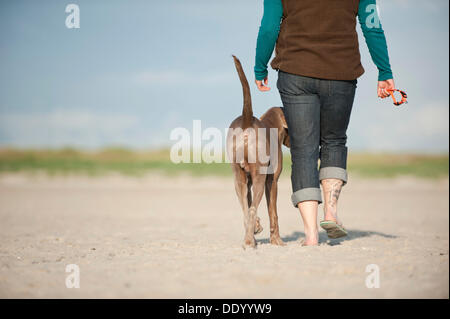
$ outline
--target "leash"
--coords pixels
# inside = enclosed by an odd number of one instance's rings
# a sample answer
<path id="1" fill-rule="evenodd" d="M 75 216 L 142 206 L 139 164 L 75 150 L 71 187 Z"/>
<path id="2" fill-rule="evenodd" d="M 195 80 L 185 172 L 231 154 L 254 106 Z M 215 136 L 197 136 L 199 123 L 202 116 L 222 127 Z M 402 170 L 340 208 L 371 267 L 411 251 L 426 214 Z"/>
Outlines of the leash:
<path id="1" fill-rule="evenodd" d="M 399 106 L 403 104 L 407 104 L 407 96 L 406 92 L 398 89 L 394 89 L 392 90 L 388 90 L 388 92 L 391 96 L 393 100 L 393 102 L 395 106 Z M 402 97 L 400 101 L 397 101 L 394 95 L 394 92 L 398 92 L 400 93 Z"/>

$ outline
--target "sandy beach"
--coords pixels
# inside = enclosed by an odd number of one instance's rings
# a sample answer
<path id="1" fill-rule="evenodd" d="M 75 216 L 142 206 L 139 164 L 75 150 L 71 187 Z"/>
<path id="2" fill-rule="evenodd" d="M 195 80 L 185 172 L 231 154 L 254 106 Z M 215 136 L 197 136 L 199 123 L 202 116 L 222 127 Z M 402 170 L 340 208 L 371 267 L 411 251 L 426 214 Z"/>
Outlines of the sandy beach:
<path id="1" fill-rule="evenodd" d="M 265 230 L 257 238 L 257 250 L 243 250 L 241 246 L 244 233 L 242 213 L 235 194 L 231 178 L 150 175 L 140 178 L 115 175 L 101 177 L 32 175 L 5 173 L 0 176 L 0 298 L 308 298 L 449 298 L 449 198 L 448 179 L 432 180 L 404 177 L 392 179 L 366 179 L 350 176 L 349 184 L 343 190 L 339 206 L 340 216 L 350 235 L 342 240 L 328 240 L 324 231 L 320 233 L 320 247 L 302 247 L 303 228 L 299 214 L 290 202 L 291 188 L 289 178 L 285 177 L 280 182 L 278 208 L 281 235 L 288 246 L 279 247 L 268 244 L 269 228 L 265 199 L 258 212 Z M 77 264 L 80 270 L 80 288 L 66 288 L 67 264 Z M 366 288 L 366 267 L 371 264 L 379 266 L 380 288 Z"/>

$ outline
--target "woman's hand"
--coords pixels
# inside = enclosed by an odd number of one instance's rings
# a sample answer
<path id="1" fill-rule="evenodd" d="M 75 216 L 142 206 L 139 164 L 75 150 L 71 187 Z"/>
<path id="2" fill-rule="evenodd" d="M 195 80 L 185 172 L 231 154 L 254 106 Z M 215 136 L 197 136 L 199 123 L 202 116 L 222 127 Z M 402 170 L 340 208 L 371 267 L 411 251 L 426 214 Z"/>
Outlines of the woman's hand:
<path id="1" fill-rule="evenodd" d="M 377 88 L 378 97 L 383 98 L 390 96 L 389 90 L 394 90 L 395 88 L 395 84 L 393 79 L 388 79 L 390 80 L 383 81 L 379 81 L 378 84 L 378 90 Z"/>
<path id="2" fill-rule="evenodd" d="M 263 81 L 261 80 L 255 80 L 255 82 L 257 86 L 258 89 L 262 92 L 270 91 L 270 87 L 266 86 L 268 85 L 268 77 L 266 77 Z"/>

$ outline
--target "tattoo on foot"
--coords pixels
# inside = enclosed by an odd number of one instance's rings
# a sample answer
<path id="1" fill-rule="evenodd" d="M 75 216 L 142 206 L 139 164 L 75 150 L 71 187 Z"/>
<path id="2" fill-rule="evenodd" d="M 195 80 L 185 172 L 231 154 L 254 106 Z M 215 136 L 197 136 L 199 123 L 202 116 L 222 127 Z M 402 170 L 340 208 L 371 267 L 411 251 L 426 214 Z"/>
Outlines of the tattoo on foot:
<path id="1" fill-rule="evenodd" d="M 334 216 L 336 213 L 337 201 L 338 201 L 343 184 L 343 181 L 334 179 L 327 179 L 322 181 L 323 186 L 325 194 L 325 206 L 324 204 L 325 213 L 328 213 L 328 210 L 331 209 L 331 212 Z"/>
<path id="2" fill-rule="evenodd" d="M 330 194 L 330 203 L 332 207 L 335 207 L 339 198 L 340 193 L 342 188 L 342 181 L 339 181 L 332 184 Z"/>

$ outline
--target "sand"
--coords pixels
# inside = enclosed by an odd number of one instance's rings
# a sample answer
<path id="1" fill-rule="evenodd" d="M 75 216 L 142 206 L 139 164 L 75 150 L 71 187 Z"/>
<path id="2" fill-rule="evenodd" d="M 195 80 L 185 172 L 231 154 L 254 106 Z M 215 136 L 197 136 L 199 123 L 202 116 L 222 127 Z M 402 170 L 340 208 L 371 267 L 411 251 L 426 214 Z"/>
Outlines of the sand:
<path id="1" fill-rule="evenodd" d="M 343 240 L 329 240 L 323 231 L 320 235 L 321 245 L 317 247 L 301 247 L 302 229 L 301 218 L 290 202 L 290 183 L 287 177 L 281 179 L 278 204 L 281 236 L 288 246 L 279 247 L 268 244 L 269 230 L 265 201 L 258 211 L 265 231 L 257 236 L 258 246 L 256 250 L 242 250 L 243 218 L 230 178 L 207 177 L 197 178 L 185 176 L 168 178 L 161 175 L 154 175 L 138 178 L 120 176 L 88 177 L 79 176 L 49 177 L 45 175 L 3 174 L 0 178 L 0 298 L 288 298 L 449 298 L 449 197 L 448 180 L 428 180 L 405 178 L 372 180 L 350 176 L 350 182 L 342 192 L 339 209 L 341 217 L 350 234 Z M 66 267 L 69 263 L 78 265 L 80 272 L 80 288 L 66 288 Z M 366 267 L 372 264 L 379 268 L 379 288 L 367 288 L 365 279 L 376 274 L 366 272 Z"/>

